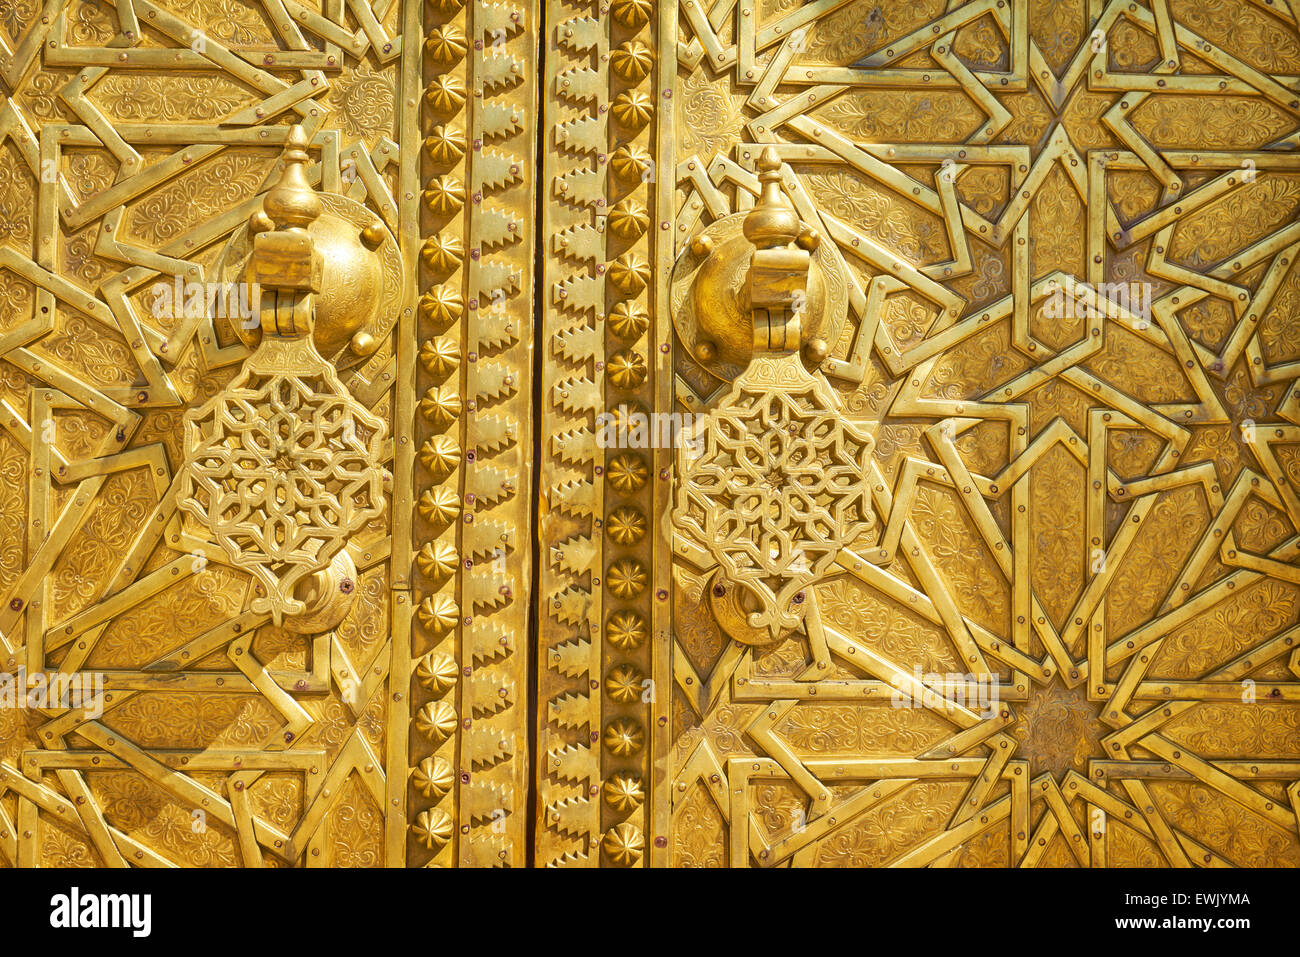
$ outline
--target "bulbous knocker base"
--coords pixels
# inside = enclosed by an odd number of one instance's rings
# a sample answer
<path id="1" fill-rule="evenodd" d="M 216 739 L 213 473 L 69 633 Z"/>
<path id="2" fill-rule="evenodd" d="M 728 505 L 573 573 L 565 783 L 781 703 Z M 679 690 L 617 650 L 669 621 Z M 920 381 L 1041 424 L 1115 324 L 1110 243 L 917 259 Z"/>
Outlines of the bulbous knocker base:
<path id="1" fill-rule="evenodd" d="M 800 317 L 798 340 L 787 343 L 773 341 L 767 331 L 773 323 L 762 323 L 763 348 L 756 345 L 756 325 L 747 282 L 755 249 L 742 232 L 747 213 L 725 217 L 709 225 L 676 261 L 671 282 L 671 303 L 674 327 L 689 356 L 713 376 L 730 382 L 738 377 L 760 351 L 801 351 L 807 369 L 816 368 L 828 355 L 827 344 L 838 341 L 847 314 L 848 286 L 846 266 L 833 243 L 818 243 L 812 251 Z"/>
<path id="2" fill-rule="evenodd" d="M 396 240 L 386 226 L 361 204 L 344 196 L 321 193 L 322 214 L 306 227 L 312 244 L 322 261 L 321 289 L 314 298 L 313 341 L 318 351 L 340 371 L 367 361 L 391 332 L 399 312 L 402 287 L 402 263 Z M 252 251 L 255 229 L 249 225 L 234 234 L 223 251 L 217 268 L 223 282 L 235 282 L 244 278 Z M 234 317 L 231 324 L 242 342 L 251 349 L 259 345 L 262 333 L 258 324 L 244 324 Z"/>
<path id="3" fill-rule="evenodd" d="M 831 347 L 837 342 L 846 316 L 849 289 L 846 266 L 834 244 L 822 242 L 817 232 L 802 221 L 781 190 L 781 163 L 774 148 L 764 148 L 757 163 L 761 194 L 752 209 L 715 221 L 696 237 L 675 264 L 671 284 L 671 304 L 674 326 L 690 357 L 712 375 L 723 380 L 735 380 L 757 355 L 798 353 L 811 371 L 829 357 Z"/>
<path id="4" fill-rule="evenodd" d="M 228 386 L 185 417 L 185 463 L 179 475 L 178 507 L 184 516 L 184 536 L 249 575 L 258 587 L 250 608 L 297 632 L 330 630 L 347 613 L 357 570 L 345 547 L 351 537 L 384 512 L 391 477 L 382 464 L 387 424 L 357 400 L 339 378 L 337 365 L 345 352 L 354 363 L 372 355 L 378 336 L 386 336 L 397 316 L 393 295 L 401 292 L 400 262 L 392 236 L 375 217 L 350 200 L 315 193 L 306 174 L 309 141 L 303 128 L 295 126 L 287 134 L 282 172 L 242 234 L 247 253 L 234 257 L 256 294 L 259 325 L 237 327 L 254 350 Z"/>

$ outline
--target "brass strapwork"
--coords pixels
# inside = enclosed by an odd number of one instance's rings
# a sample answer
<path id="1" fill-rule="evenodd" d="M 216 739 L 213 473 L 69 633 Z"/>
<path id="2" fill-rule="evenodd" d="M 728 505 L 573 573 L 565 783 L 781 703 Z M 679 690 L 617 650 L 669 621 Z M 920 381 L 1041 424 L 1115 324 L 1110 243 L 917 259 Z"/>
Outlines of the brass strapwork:
<path id="1" fill-rule="evenodd" d="M 326 262 L 308 229 L 322 216 L 324 205 L 306 177 L 308 139 L 300 127 L 293 127 L 286 140 L 283 171 L 249 222 L 253 240 L 245 274 L 260 305 L 261 342 L 227 389 L 186 417 L 186 459 L 182 479 L 180 508 L 189 518 L 188 536 L 219 548 L 215 556 L 252 575 L 256 594 L 250 606 L 297 630 L 324 631 L 338 623 L 352 601 L 356 568 L 345 547 L 350 536 L 383 512 L 388 474 L 380 465 L 386 424 L 353 398 L 340 381 L 333 365 L 319 354 L 312 334 Z"/>

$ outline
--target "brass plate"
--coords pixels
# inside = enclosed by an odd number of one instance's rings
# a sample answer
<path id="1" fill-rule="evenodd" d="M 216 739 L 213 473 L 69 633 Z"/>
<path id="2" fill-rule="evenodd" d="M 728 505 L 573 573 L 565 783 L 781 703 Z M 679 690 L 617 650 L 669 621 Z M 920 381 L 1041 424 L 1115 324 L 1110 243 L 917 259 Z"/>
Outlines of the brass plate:
<path id="1" fill-rule="evenodd" d="M 546 234 L 566 237 L 546 252 L 543 329 L 543 475 L 537 864 L 561 866 L 975 866 L 1294 865 L 1300 862 L 1300 654 L 1300 478 L 1293 466 L 1300 434 L 1296 324 L 1300 37 L 1291 5 L 1207 0 L 934 3 L 610 0 L 608 10 L 547 4 L 548 172 L 558 183 L 543 211 Z M 670 525 L 673 443 L 607 448 L 595 439 L 634 414 L 707 415 L 726 392 L 674 333 L 672 269 L 694 239 L 755 204 L 757 154 L 770 143 L 781 157 L 784 195 L 848 264 L 848 314 L 821 369 L 850 419 L 876 437 L 869 482 L 879 523 L 816 587 L 802 626 L 782 642 L 749 648 L 721 634 L 711 607 L 712 560 Z M 645 234 L 630 246 L 610 228 L 629 197 L 649 213 Z M 644 263 L 644 290 L 628 282 L 630 256 Z"/>
<path id="2" fill-rule="evenodd" d="M 522 228 L 532 204 L 536 29 L 530 5 L 377 0 L 156 3 L 151 0 L 52 0 L 11 9 L 0 39 L 0 205 L 5 232 L 0 242 L 0 680 L 54 673 L 86 681 L 87 698 L 26 698 L 27 707 L 0 707 L 0 864 L 26 866 L 324 866 L 523 865 L 525 861 L 527 647 L 505 639 L 526 629 L 530 512 L 531 232 Z M 153 313 L 154 287 L 242 280 L 238 263 L 220 263 L 274 181 L 289 126 L 298 122 L 309 136 L 307 178 L 348 226 L 347 244 L 323 242 L 327 291 L 363 226 L 378 236 L 379 272 L 322 307 L 362 312 L 373 350 L 338 363 L 344 388 L 385 426 L 375 463 L 392 474 L 381 516 L 351 537 L 328 582 L 350 580 L 352 602 L 341 621 L 332 610 L 278 627 L 250 608 L 250 577 L 186 543 L 177 506 L 184 414 L 222 391 L 249 354 L 227 315 Z M 429 139 L 437 126 L 453 132 L 439 149 Z"/>
<path id="3" fill-rule="evenodd" d="M 1300 863 L 1300 307 L 1299 34 L 1294 3 L 1257 0 L 926 0 L 613 0 L 565 2 L 51 0 L 16 6 L 0 34 L 0 670 L 84 677 L 103 696 L 74 706 L 0 707 L 0 862 L 6 865 L 455 866 L 1293 866 Z M 386 426 L 387 509 L 349 542 L 358 595 L 347 616 L 319 635 L 278 628 L 250 607 L 248 578 L 184 540 L 177 500 L 184 414 L 224 390 L 249 352 L 227 323 L 149 311 L 158 283 L 218 281 L 222 250 L 261 206 L 291 123 L 308 131 L 312 185 L 384 225 L 403 262 L 374 315 L 375 352 L 343 369 L 342 385 Z M 876 522 L 812 587 L 799 627 L 780 641 L 747 647 L 718 633 L 707 553 L 673 534 L 675 442 L 727 392 L 675 335 L 672 272 L 694 237 L 754 205 L 758 152 L 777 151 L 785 196 L 844 270 L 823 375 L 850 421 L 875 438 L 868 475 Z"/>

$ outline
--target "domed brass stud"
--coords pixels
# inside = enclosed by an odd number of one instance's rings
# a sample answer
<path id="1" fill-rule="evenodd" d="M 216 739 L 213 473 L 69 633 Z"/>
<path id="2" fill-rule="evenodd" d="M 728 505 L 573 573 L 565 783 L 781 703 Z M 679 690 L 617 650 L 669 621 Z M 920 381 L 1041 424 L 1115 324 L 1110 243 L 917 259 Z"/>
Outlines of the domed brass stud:
<path id="1" fill-rule="evenodd" d="M 369 249 L 373 250 L 379 247 L 383 242 L 386 235 L 386 228 L 381 224 L 377 222 L 364 228 L 361 232 L 361 239 L 364 245 Z"/>
<path id="2" fill-rule="evenodd" d="M 829 357 L 829 347 L 825 339 L 819 338 L 812 338 L 804 345 L 804 353 L 805 357 L 810 364 L 819 365 Z"/>
<path id="3" fill-rule="evenodd" d="M 690 246 L 692 253 L 698 256 L 705 256 L 712 252 L 715 244 L 712 238 L 707 235 L 700 235 L 693 239 Z"/>
<path id="4" fill-rule="evenodd" d="M 356 355 L 362 357 L 366 357 L 374 353 L 378 346 L 378 342 L 375 337 L 364 331 L 360 331 L 352 336 L 349 345 L 350 350 Z"/>
<path id="5" fill-rule="evenodd" d="M 717 345 L 711 340 L 705 339 L 700 341 L 695 345 L 694 350 L 695 357 L 701 362 L 706 363 L 710 362 L 717 356 Z"/>
<path id="6" fill-rule="evenodd" d="M 654 112 L 654 102 L 648 94 L 640 91 L 625 91 L 616 97 L 611 106 L 611 111 L 618 124 L 637 132 L 650 121 Z"/>
<path id="7" fill-rule="evenodd" d="M 463 31 L 457 25 L 448 23 L 431 32 L 425 42 L 425 51 L 436 62 L 444 66 L 450 66 L 459 62 L 468 51 L 469 43 Z"/>

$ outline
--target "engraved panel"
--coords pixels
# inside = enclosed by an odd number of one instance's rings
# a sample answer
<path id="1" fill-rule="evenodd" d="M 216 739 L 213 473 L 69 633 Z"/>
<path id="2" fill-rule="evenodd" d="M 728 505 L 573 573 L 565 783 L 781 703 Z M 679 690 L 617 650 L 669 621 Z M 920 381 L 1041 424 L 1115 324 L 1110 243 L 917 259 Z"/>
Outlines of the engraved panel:
<path id="1" fill-rule="evenodd" d="M 539 864 L 713 866 L 1280 865 L 1300 851 L 1295 702 L 1300 696 L 1296 587 L 1300 516 L 1300 375 L 1289 339 L 1300 242 L 1295 64 L 1300 38 L 1290 6 L 1202 0 L 1062 4 L 1025 0 L 893 4 L 861 0 L 615 3 L 549 6 L 550 160 L 545 357 L 542 541 L 550 551 L 543 592 Z M 847 419 L 876 438 L 868 478 L 876 521 L 811 589 L 803 625 L 768 645 L 741 645 L 717 627 L 707 593 L 717 554 L 671 524 L 661 495 L 645 517 L 649 535 L 630 544 L 612 509 L 673 484 L 661 449 L 600 446 L 602 411 L 711 414 L 730 388 L 672 332 L 668 277 L 713 222 L 756 205 L 762 148 L 776 149 L 784 197 L 845 261 L 850 289 L 843 331 L 815 372 L 834 388 Z M 628 253 L 613 232 L 623 169 L 637 172 L 658 242 Z M 641 771 L 651 761 L 644 815 L 612 815 L 594 796 L 622 794 L 624 768 Z M 646 36 L 646 99 L 617 66 L 620 44 Z M 618 330 L 630 330 L 647 370 L 629 395 Z M 649 680 L 653 702 L 627 701 L 628 663 Z"/>
<path id="2" fill-rule="evenodd" d="M 7 865 L 381 866 L 524 864 L 527 757 L 525 712 L 530 426 L 532 131 L 536 30 L 527 4 L 406 0 L 257 0 L 54 0 L 10 7 L 0 38 L 0 284 L 0 696 L 0 861 Z M 215 308 L 210 286 L 244 280 L 243 257 L 261 241 L 292 125 L 303 129 L 305 181 L 352 245 L 380 251 L 373 272 L 347 273 L 336 235 L 311 234 L 324 268 L 300 287 L 315 290 L 316 343 L 328 361 L 314 394 L 261 396 L 286 414 L 263 420 L 266 402 L 229 399 L 256 343 L 257 304 Z M 261 446 L 306 404 L 318 410 L 308 454 L 369 475 L 371 502 L 348 525 L 330 510 L 336 494 L 323 482 L 307 523 L 266 527 L 237 561 L 182 523 L 186 412 L 223 403 L 224 438 L 202 456 Z M 265 603 L 278 578 L 258 557 L 290 543 L 306 576 L 333 554 L 341 617 L 294 619 L 294 601 Z M 235 489 L 271 513 L 297 486 L 272 457 L 252 467 L 237 455 L 207 487 L 215 526 Z M 324 387 L 350 401 L 348 420 L 331 418 Z M 341 340 L 322 342 L 322 324 L 355 321 Z M 70 695 L 44 694 L 48 680 L 78 681 Z M 347 539 L 315 552 L 331 528 Z"/>

